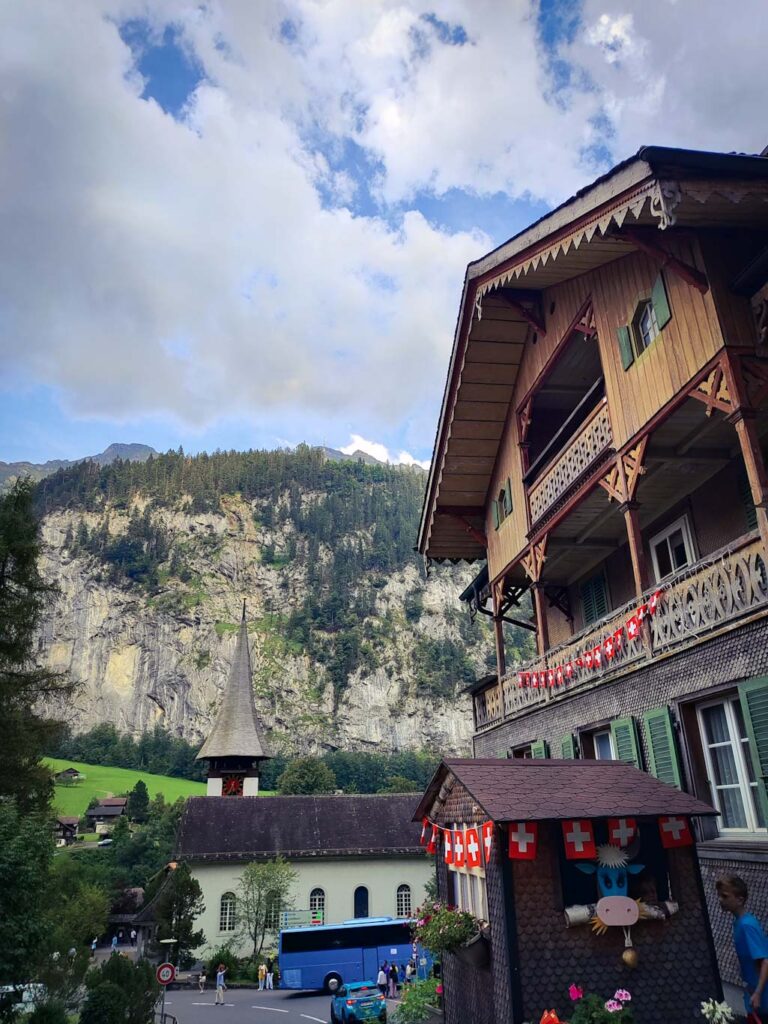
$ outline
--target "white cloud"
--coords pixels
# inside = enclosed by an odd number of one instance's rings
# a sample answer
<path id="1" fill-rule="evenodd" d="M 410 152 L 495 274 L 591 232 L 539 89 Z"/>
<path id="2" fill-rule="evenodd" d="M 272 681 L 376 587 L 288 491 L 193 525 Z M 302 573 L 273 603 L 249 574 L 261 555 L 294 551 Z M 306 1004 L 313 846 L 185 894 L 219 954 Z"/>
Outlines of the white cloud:
<path id="1" fill-rule="evenodd" d="M 394 465 L 419 466 L 424 469 L 429 469 L 430 461 L 417 459 L 408 452 L 403 450 L 397 456 L 393 456 L 385 445 L 379 442 L 371 441 L 357 434 L 352 434 L 349 444 L 338 449 L 344 454 L 352 455 L 358 452 L 362 452 L 384 463 L 389 463 Z"/>
<path id="2" fill-rule="evenodd" d="M 354 207 L 360 191 L 351 167 L 334 167 L 311 140 L 323 136 L 327 155 L 354 141 L 376 165 L 376 193 L 396 203 L 425 188 L 560 199 L 593 175 L 587 147 L 605 140 L 595 124 L 608 117 L 618 158 L 647 141 L 728 149 L 761 148 L 767 72 L 757 27 L 764 13 L 762 0 L 744 0 L 723 19 L 720 0 L 691 3 L 584 0 L 582 28 L 561 54 L 589 79 L 589 89 L 567 85 L 555 93 L 529 0 L 444 0 L 439 17 L 466 30 L 467 45 L 447 46 L 423 16 L 435 8 L 424 0 L 214 0 L 204 5 L 178 0 L 149 5 L 143 0 L 43 0 L 4 7 L 0 54 L 0 374 L 53 386 L 76 415 L 120 418 L 165 412 L 199 428 L 219 415 L 266 414 L 278 407 L 347 415 L 369 433 L 408 420 L 412 432 L 402 439 L 412 449 L 431 441 L 465 265 L 491 247 L 480 233 L 440 231 L 414 209 L 395 224 Z M 173 21 L 206 75 L 180 121 L 140 97 L 143 84 L 115 25 L 130 17 L 150 17 L 156 30 Z M 296 41 L 288 45 L 279 32 L 285 18 L 295 23 Z M 334 203 L 324 208 L 318 189 Z"/>

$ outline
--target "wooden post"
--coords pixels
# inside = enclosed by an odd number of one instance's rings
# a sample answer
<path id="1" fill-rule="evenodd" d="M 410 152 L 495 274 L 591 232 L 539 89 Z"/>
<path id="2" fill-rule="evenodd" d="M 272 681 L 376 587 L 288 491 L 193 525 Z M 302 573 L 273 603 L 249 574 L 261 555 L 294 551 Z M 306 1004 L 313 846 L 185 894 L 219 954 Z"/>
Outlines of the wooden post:
<path id="1" fill-rule="evenodd" d="M 537 626 L 537 648 L 539 656 L 543 656 L 549 647 L 548 627 L 546 605 L 544 591 L 544 584 L 540 582 L 535 582 L 531 584 L 531 589 L 533 593 Z"/>
<path id="2" fill-rule="evenodd" d="M 493 622 L 495 643 L 497 666 L 499 682 L 503 678 L 506 673 L 506 667 L 504 643 L 503 630 L 503 623 L 500 616 L 494 615 Z"/>
<path id="3" fill-rule="evenodd" d="M 756 429 L 754 410 L 743 408 L 739 408 L 730 418 L 736 429 L 755 507 L 759 532 L 766 553 L 768 553 L 768 479 Z"/>
<path id="4" fill-rule="evenodd" d="M 624 516 L 630 551 L 636 594 L 639 602 L 643 595 L 648 586 L 648 570 L 638 518 L 638 503 L 628 500 L 619 507 Z"/>

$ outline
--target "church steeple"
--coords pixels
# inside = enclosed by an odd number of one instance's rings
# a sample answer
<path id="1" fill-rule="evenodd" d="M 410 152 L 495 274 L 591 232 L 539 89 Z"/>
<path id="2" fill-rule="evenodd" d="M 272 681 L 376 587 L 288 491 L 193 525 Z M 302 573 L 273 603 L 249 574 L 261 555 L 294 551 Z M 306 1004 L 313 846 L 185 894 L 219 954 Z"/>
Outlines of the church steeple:
<path id="1" fill-rule="evenodd" d="M 245 600 L 243 603 L 242 617 L 229 676 L 222 703 L 212 729 L 196 758 L 208 761 L 208 795 L 257 795 L 260 762 L 270 757 L 262 728 L 257 716 L 253 694 L 251 661 L 247 628 Z"/>

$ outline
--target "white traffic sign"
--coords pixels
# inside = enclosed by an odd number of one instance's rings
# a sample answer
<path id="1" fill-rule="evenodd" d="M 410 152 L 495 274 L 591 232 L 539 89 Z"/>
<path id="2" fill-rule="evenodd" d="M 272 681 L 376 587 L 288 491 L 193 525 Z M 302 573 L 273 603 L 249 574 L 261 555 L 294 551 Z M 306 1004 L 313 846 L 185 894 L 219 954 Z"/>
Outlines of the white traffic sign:
<path id="1" fill-rule="evenodd" d="M 164 963 L 157 966 L 156 975 L 157 980 L 161 985 L 166 986 L 174 981 L 176 972 L 174 966 L 169 963 Z"/>

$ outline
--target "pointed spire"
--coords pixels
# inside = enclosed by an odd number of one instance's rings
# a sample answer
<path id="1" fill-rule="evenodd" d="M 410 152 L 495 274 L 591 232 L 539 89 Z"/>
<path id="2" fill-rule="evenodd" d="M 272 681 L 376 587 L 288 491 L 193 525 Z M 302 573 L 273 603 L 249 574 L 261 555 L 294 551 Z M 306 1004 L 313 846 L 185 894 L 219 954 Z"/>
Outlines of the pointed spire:
<path id="1" fill-rule="evenodd" d="M 230 672 L 222 703 L 212 729 L 198 754 L 197 759 L 236 757 L 262 759 L 270 757 L 261 725 L 256 714 L 252 682 L 252 671 L 244 600 L 243 613 Z"/>

